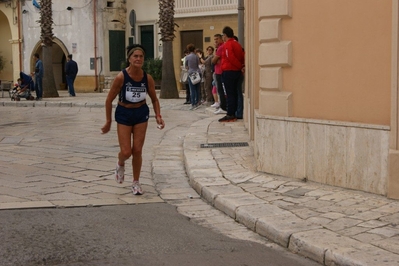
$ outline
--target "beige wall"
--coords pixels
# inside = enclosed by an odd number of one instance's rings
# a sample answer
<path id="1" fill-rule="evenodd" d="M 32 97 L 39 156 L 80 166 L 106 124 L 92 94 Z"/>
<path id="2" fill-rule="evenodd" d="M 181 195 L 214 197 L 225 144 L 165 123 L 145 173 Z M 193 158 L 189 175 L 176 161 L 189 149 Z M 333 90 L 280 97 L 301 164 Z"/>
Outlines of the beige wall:
<path id="1" fill-rule="evenodd" d="M 20 49 L 20 42 L 18 34 L 18 23 L 14 23 L 13 19 L 18 18 L 18 13 L 14 13 L 12 9 L 4 4 L 0 5 L 0 53 L 4 58 L 6 62 L 5 67 L 0 74 L 0 79 L 5 80 L 12 81 L 16 81 L 19 76 L 20 68 Z"/>
<path id="2" fill-rule="evenodd" d="M 292 1 L 293 17 L 286 19 L 282 19 L 282 40 L 292 41 L 292 67 L 283 68 L 283 90 L 292 92 L 292 116 L 299 117 L 386 125 L 390 125 L 390 86 L 392 15 L 392 0 L 331 0 L 327 1 L 313 0 Z"/>
<path id="3" fill-rule="evenodd" d="M 246 83 L 250 92 L 247 100 L 251 106 L 249 118 L 250 133 L 254 141 L 254 151 L 259 171 L 295 178 L 306 178 L 312 181 L 385 195 L 392 198 L 398 198 L 399 177 L 397 169 L 399 158 L 397 148 L 398 98 L 399 0 L 349 0 L 301 0 L 259 0 L 254 3 L 246 2 L 246 11 L 252 15 L 246 18 L 246 34 L 247 62 Z M 255 51 L 259 47 L 258 57 L 247 50 Z"/>

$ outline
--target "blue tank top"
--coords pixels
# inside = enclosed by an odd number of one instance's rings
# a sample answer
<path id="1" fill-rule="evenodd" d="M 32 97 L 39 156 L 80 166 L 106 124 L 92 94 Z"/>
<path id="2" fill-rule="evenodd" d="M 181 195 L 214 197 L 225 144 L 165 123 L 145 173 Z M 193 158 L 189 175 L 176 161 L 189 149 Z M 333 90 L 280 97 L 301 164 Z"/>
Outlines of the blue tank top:
<path id="1" fill-rule="evenodd" d="M 141 81 L 137 82 L 132 79 L 127 72 L 125 68 L 123 71 L 124 79 L 123 85 L 119 94 L 119 101 L 125 103 L 138 103 L 144 101 L 145 101 L 147 95 L 148 85 L 147 75 L 145 71 L 143 71 L 143 77 Z"/>

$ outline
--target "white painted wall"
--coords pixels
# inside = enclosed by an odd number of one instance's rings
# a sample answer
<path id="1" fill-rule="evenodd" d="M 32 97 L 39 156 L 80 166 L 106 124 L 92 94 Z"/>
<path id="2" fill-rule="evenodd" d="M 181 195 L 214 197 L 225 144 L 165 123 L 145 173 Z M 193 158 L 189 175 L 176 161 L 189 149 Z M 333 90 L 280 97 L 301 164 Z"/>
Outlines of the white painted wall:
<path id="1" fill-rule="evenodd" d="M 158 11 L 159 13 L 159 5 L 158 0 L 148 0 L 144 1 L 140 0 L 132 0 L 126 2 L 127 12 L 127 25 L 126 38 L 128 39 L 130 35 L 130 30 L 129 17 L 130 11 L 134 9 L 136 12 L 136 22 L 135 31 L 137 36 L 139 31 L 139 26 L 146 25 L 154 25 L 154 47 L 155 57 L 161 57 L 161 53 L 159 47 L 163 42 L 159 41 L 160 37 L 157 33 L 158 33 L 159 29 L 157 22 L 159 18 Z M 139 36 L 136 38 L 137 42 L 140 42 Z"/>
<path id="2" fill-rule="evenodd" d="M 93 14 L 93 5 L 91 0 L 72 0 L 68 1 L 60 0 L 53 0 L 53 18 L 54 24 L 53 31 L 55 36 L 65 45 L 66 53 L 72 54 L 74 60 L 78 62 L 79 66 L 79 75 L 94 75 L 94 70 L 90 70 L 90 58 L 94 56 L 94 37 Z M 33 50 L 40 40 L 40 24 L 37 22 L 40 18 L 40 10 L 34 7 L 31 1 L 26 1 L 22 9 L 29 11 L 22 16 L 23 24 L 23 71 L 27 72 L 31 71 L 31 58 Z M 103 34 L 103 30 L 98 30 L 97 33 L 98 46 L 97 51 L 97 56 L 102 56 L 104 43 Z M 98 25 L 102 26 L 102 8 L 104 7 L 102 2 L 97 8 L 98 13 L 97 20 Z M 74 8 L 70 11 L 66 10 L 68 6 Z"/>

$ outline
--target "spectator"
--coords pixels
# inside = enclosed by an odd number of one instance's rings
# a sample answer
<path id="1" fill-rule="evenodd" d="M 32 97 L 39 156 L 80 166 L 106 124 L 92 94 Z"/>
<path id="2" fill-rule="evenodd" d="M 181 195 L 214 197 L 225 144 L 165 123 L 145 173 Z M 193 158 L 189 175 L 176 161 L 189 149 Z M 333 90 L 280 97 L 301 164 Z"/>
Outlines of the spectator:
<path id="1" fill-rule="evenodd" d="M 44 70 L 42 61 L 40 60 L 38 52 L 34 54 L 35 66 L 35 70 L 33 74 L 32 72 L 32 77 L 34 74 L 35 78 L 35 84 L 36 100 L 38 101 L 42 100 L 43 92 L 43 86 L 42 88 L 43 80 Z"/>
<path id="2" fill-rule="evenodd" d="M 226 91 L 227 99 L 227 115 L 219 120 L 219 122 L 232 122 L 237 120 L 236 113 L 237 111 L 238 101 L 237 97 L 239 85 L 240 80 L 242 76 L 242 72 L 245 66 L 244 63 L 244 54 L 243 50 L 241 46 L 234 38 L 234 33 L 232 28 L 226 26 L 223 30 L 223 35 L 225 36 L 226 40 L 222 50 L 222 81 Z"/>
<path id="3" fill-rule="evenodd" d="M 183 104 L 191 104 L 190 88 L 189 85 L 188 81 L 188 77 L 187 76 L 187 80 L 184 84 L 185 89 L 186 93 L 186 102 Z M 182 58 L 182 63 L 183 61 L 182 67 L 182 71 L 187 71 L 185 67 L 185 65 L 186 57 L 189 53 L 187 49 L 185 50 L 184 51 L 184 58 Z"/>
<path id="4" fill-rule="evenodd" d="M 190 53 L 186 56 L 185 66 L 187 70 L 188 69 L 189 76 L 195 72 L 200 73 L 199 63 L 199 59 L 197 55 L 195 53 L 195 46 L 192 44 L 187 45 L 187 47 L 188 52 Z M 190 78 L 188 80 L 189 82 L 191 98 L 191 105 L 190 110 L 194 110 L 195 108 L 199 107 L 201 98 L 200 83 L 194 84 L 192 82 Z"/>
<path id="5" fill-rule="evenodd" d="M 72 59 L 72 54 L 69 54 L 67 57 L 67 62 L 65 68 L 66 80 L 67 82 L 69 95 L 74 97 L 75 96 L 74 83 L 75 80 L 78 72 L 78 67 L 77 63 L 73 60 Z"/>
<path id="6" fill-rule="evenodd" d="M 216 53 L 213 58 L 212 62 L 214 65 L 214 80 L 216 81 L 216 85 L 219 97 L 219 104 L 220 102 L 219 108 L 213 113 L 218 114 L 226 114 L 227 106 L 226 95 L 225 90 L 222 83 L 222 71 L 221 66 L 222 62 L 221 61 L 223 46 L 224 42 L 221 34 L 215 34 L 214 37 L 215 45 L 216 49 Z"/>
<path id="7" fill-rule="evenodd" d="M 214 102 L 212 91 L 213 72 L 212 67 L 212 61 L 213 57 L 214 49 L 212 46 L 208 46 L 206 51 L 207 55 L 204 59 L 200 59 L 201 63 L 204 64 L 205 68 L 204 75 L 204 90 L 206 97 L 206 104 L 209 105 L 213 104 Z"/>

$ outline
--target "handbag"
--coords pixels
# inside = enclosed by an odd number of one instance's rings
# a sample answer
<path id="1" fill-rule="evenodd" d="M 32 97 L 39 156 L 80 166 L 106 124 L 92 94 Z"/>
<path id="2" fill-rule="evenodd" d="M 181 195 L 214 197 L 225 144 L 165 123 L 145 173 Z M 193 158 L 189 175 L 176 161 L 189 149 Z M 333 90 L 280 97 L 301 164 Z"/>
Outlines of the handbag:
<path id="1" fill-rule="evenodd" d="M 180 82 L 186 84 L 188 81 L 188 71 L 186 70 L 182 70 L 181 73 L 180 78 Z"/>
<path id="2" fill-rule="evenodd" d="M 194 72 L 190 74 L 189 77 L 191 81 L 192 84 L 195 85 L 199 83 L 200 81 L 201 83 L 201 77 L 199 73 L 198 72 Z"/>

